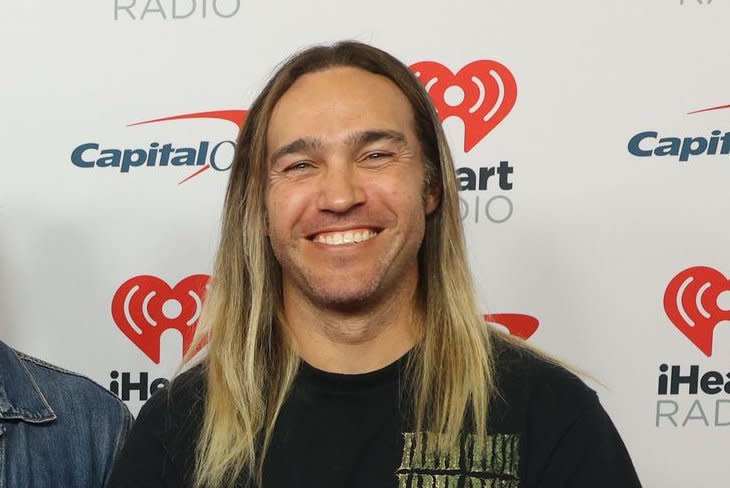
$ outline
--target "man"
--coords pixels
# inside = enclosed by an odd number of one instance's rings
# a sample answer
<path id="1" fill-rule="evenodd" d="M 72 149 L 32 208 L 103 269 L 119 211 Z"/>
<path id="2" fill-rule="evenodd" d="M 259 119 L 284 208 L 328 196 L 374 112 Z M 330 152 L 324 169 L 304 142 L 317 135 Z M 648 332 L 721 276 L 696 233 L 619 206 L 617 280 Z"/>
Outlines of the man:
<path id="1" fill-rule="evenodd" d="M 485 327 L 477 311 L 467 264 L 454 169 L 440 123 L 424 89 L 404 65 L 383 51 L 356 42 L 309 49 L 285 62 L 252 105 L 238 141 L 224 209 L 222 236 L 212 283 L 198 337 L 210 341 L 203 362 L 176 380 L 170 390 L 154 396 L 141 412 L 113 474 L 112 487 L 513 487 L 631 487 L 640 486 L 625 447 L 593 392 L 571 374 L 526 347 Z"/>
<path id="2" fill-rule="evenodd" d="M 120 448 L 132 421 L 131 416 L 122 402 L 109 392 L 86 378 L 15 351 L 0 340 L 0 487 L 17 488 L 101 488 L 106 486 L 116 454 Z"/>

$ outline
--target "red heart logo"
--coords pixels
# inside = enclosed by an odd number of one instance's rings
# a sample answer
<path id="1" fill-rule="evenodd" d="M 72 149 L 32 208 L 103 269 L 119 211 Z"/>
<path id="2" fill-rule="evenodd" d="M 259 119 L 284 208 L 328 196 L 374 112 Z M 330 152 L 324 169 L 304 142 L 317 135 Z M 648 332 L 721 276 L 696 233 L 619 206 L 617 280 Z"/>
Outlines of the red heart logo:
<path id="1" fill-rule="evenodd" d="M 721 309 L 718 302 L 718 298 L 721 293 L 730 291 L 730 281 L 721 272 L 709 267 L 698 266 L 686 269 L 675 276 L 670 282 L 666 289 L 664 296 L 664 306 L 666 314 L 673 324 L 708 357 L 712 355 L 713 339 L 714 330 L 718 323 L 724 320 L 730 320 L 730 311 Z"/>
<path id="2" fill-rule="evenodd" d="M 484 320 L 488 322 L 494 322 L 507 328 L 510 334 L 525 339 L 530 338 L 536 331 L 538 329 L 539 323 L 538 319 L 529 315 L 514 313 L 503 313 L 499 314 L 490 314 L 484 315 Z"/>
<path id="3" fill-rule="evenodd" d="M 457 116 L 463 121 L 465 129 L 464 142 L 464 151 L 468 152 L 477 144 L 507 116 L 515 104 L 517 93 L 516 81 L 510 70 L 495 60 L 479 60 L 466 65 L 455 76 L 448 68 L 437 62 L 425 61 L 413 64 L 410 68 L 421 81 L 432 100 L 442 122 L 450 116 Z"/>
<path id="4" fill-rule="evenodd" d="M 113 318 L 118 328 L 142 351 L 157 365 L 160 361 L 160 343 L 162 333 L 169 329 L 176 329 L 181 333 L 183 340 L 183 354 L 187 351 L 191 344 L 205 295 L 206 285 L 209 279 L 208 275 L 199 274 L 189 276 L 182 280 L 173 288 L 159 278 L 149 275 L 142 275 L 131 278 L 122 284 L 113 297 L 111 309 Z"/>

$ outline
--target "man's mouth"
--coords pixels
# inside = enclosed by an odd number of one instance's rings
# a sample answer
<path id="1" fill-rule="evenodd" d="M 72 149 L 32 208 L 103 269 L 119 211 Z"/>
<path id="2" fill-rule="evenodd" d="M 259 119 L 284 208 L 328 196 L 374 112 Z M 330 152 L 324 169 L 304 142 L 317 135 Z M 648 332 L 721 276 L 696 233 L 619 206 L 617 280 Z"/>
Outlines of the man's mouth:
<path id="1" fill-rule="evenodd" d="M 324 232 L 316 234 L 310 239 L 315 242 L 334 246 L 341 245 L 363 242 L 373 238 L 379 233 L 372 229 L 354 229 L 343 231 Z"/>

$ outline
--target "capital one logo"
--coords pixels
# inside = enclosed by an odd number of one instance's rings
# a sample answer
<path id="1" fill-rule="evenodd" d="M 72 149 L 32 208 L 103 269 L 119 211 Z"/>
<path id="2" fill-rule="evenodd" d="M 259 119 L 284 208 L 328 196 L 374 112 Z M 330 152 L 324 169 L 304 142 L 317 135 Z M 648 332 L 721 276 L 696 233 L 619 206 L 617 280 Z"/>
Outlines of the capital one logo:
<path id="1" fill-rule="evenodd" d="M 479 60 L 468 64 L 455 74 L 442 64 L 432 61 L 424 61 L 413 64 L 410 68 L 420 80 L 429 94 L 442 122 L 446 119 L 453 116 L 460 118 L 464 125 L 464 152 L 468 152 L 489 134 L 511 111 L 516 101 L 517 91 L 516 81 L 510 70 L 495 60 Z"/>
<path id="2" fill-rule="evenodd" d="M 714 331 L 719 322 L 730 320 L 730 281 L 720 272 L 710 267 L 698 266 L 686 269 L 675 276 L 670 282 L 666 289 L 664 296 L 664 307 L 667 315 L 674 325 L 678 329 L 708 357 L 712 355 Z M 723 308 L 721 301 L 725 304 Z"/>
<path id="3" fill-rule="evenodd" d="M 141 147 L 121 147 L 107 146 L 95 141 L 90 141 L 80 144 L 73 149 L 70 156 L 71 163 L 78 168 L 91 169 L 108 168 L 126 175 L 141 168 L 166 168 L 185 167 L 193 171 L 177 184 L 182 184 L 204 172 L 212 169 L 223 172 L 228 171 L 232 163 L 232 154 L 235 148 L 235 141 L 225 139 L 219 141 L 201 140 L 196 143 L 180 145 L 154 140 Z M 128 127 L 145 126 L 151 124 L 207 119 L 224 121 L 230 123 L 238 130 L 243 125 L 248 111 L 231 109 L 180 114 L 132 123 Z"/>
<path id="4" fill-rule="evenodd" d="M 229 122 L 235 125 L 237 130 L 240 130 L 248 114 L 247 110 L 234 109 L 191 113 L 170 116 L 137 122 L 129 125 L 129 127 L 180 120 L 209 119 L 215 119 Z M 208 162 L 202 163 L 206 158 L 200 158 L 200 150 L 196 159 L 203 165 L 191 174 L 183 179 L 177 184 L 179 185 L 212 168 L 221 171 L 226 171 L 230 169 L 230 163 L 222 167 L 216 163 L 214 150 L 222 144 L 230 141 L 222 141 L 218 146 L 214 146 Z M 231 145 L 235 144 L 231 141 Z"/>
<path id="5" fill-rule="evenodd" d="M 190 348 L 201 310 L 209 275 L 198 274 L 186 277 L 173 287 L 156 276 L 146 275 L 135 276 L 122 284 L 113 296 L 111 309 L 113 320 L 126 337 L 140 349 L 151 360 L 156 364 L 160 364 L 160 351 L 161 337 L 164 332 L 171 329 L 178 330 L 182 337 L 183 354 Z"/>

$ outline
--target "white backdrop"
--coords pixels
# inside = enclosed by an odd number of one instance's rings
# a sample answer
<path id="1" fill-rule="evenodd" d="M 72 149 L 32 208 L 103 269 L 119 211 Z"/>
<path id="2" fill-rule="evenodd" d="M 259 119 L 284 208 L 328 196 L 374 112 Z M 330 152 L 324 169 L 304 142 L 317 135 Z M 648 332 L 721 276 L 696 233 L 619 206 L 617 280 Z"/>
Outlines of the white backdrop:
<path id="1" fill-rule="evenodd" d="M 0 11 L 1 76 L 0 241 L 0 338 L 15 347 L 84 374 L 129 398 L 128 405 L 136 413 L 146 395 L 125 383 L 151 383 L 172 374 L 180 364 L 182 339 L 175 329 L 166 330 L 159 346 L 149 331 L 135 331 L 130 322 L 180 327 L 195 319 L 195 285 L 169 290 L 190 275 L 210 274 L 227 171 L 237 126 L 222 118 L 189 118 L 129 126 L 140 121 L 200 112 L 245 110 L 278 62 L 301 47 L 354 38 L 388 50 L 409 65 L 430 60 L 456 73 L 477 60 L 500 62 L 501 103 L 516 95 L 514 106 L 485 137 L 483 123 L 467 115 L 466 102 L 458 103 L 471 82 L 465 71 L 443 98 L 458 115 L 444 121 L 458 167 L 475 170 L 505 164 L 502 185 L 497 172 L 485 188 L 461 192 L 471 258 L 485 312 L 529 314 L 540 322 L 530 341 L 590 372 L 606 385 L 595 386 L 628 446 L 645 487 L 727 486 L 726 458 L 730 440 L 730 333 L 730 307 L 729 156 L 723 148 L 724 134 L 730 130 L 730 108 L 695 111 L 730 104 L 727 19 L 730 7 L 724 0 L 686 0 L 521 2 L 489 1 L 348 2 L 325 0 L 121 0 L 21 2 L 6 1 Z M 132 162 L 156 148 L 156 166 L 80 167 L 72 162 L 76 148 L 82 165 L 109 155 L 101 164 L 113 164 L 114 150 Z M 697 389 L 680 383 L 677 395 L 662 387 L 661 364 L 691 378 Z M 628 142 L 642 131 L 657 134 L 639 142 L 632 155 Z M 476 111 L 495 108 L 488 94 Z M 167 144 L 169 165 L 158 165 Z M 205 164 L 214 166 L 181 183 Z M 464 134 L 476 134 L 466 152 Z M 517 91 L 503 83 L 512 75 Z M 487 86 L 491 74 L 476 75 Z M 144 302 L 153 290 L 158 299 Z"/>

